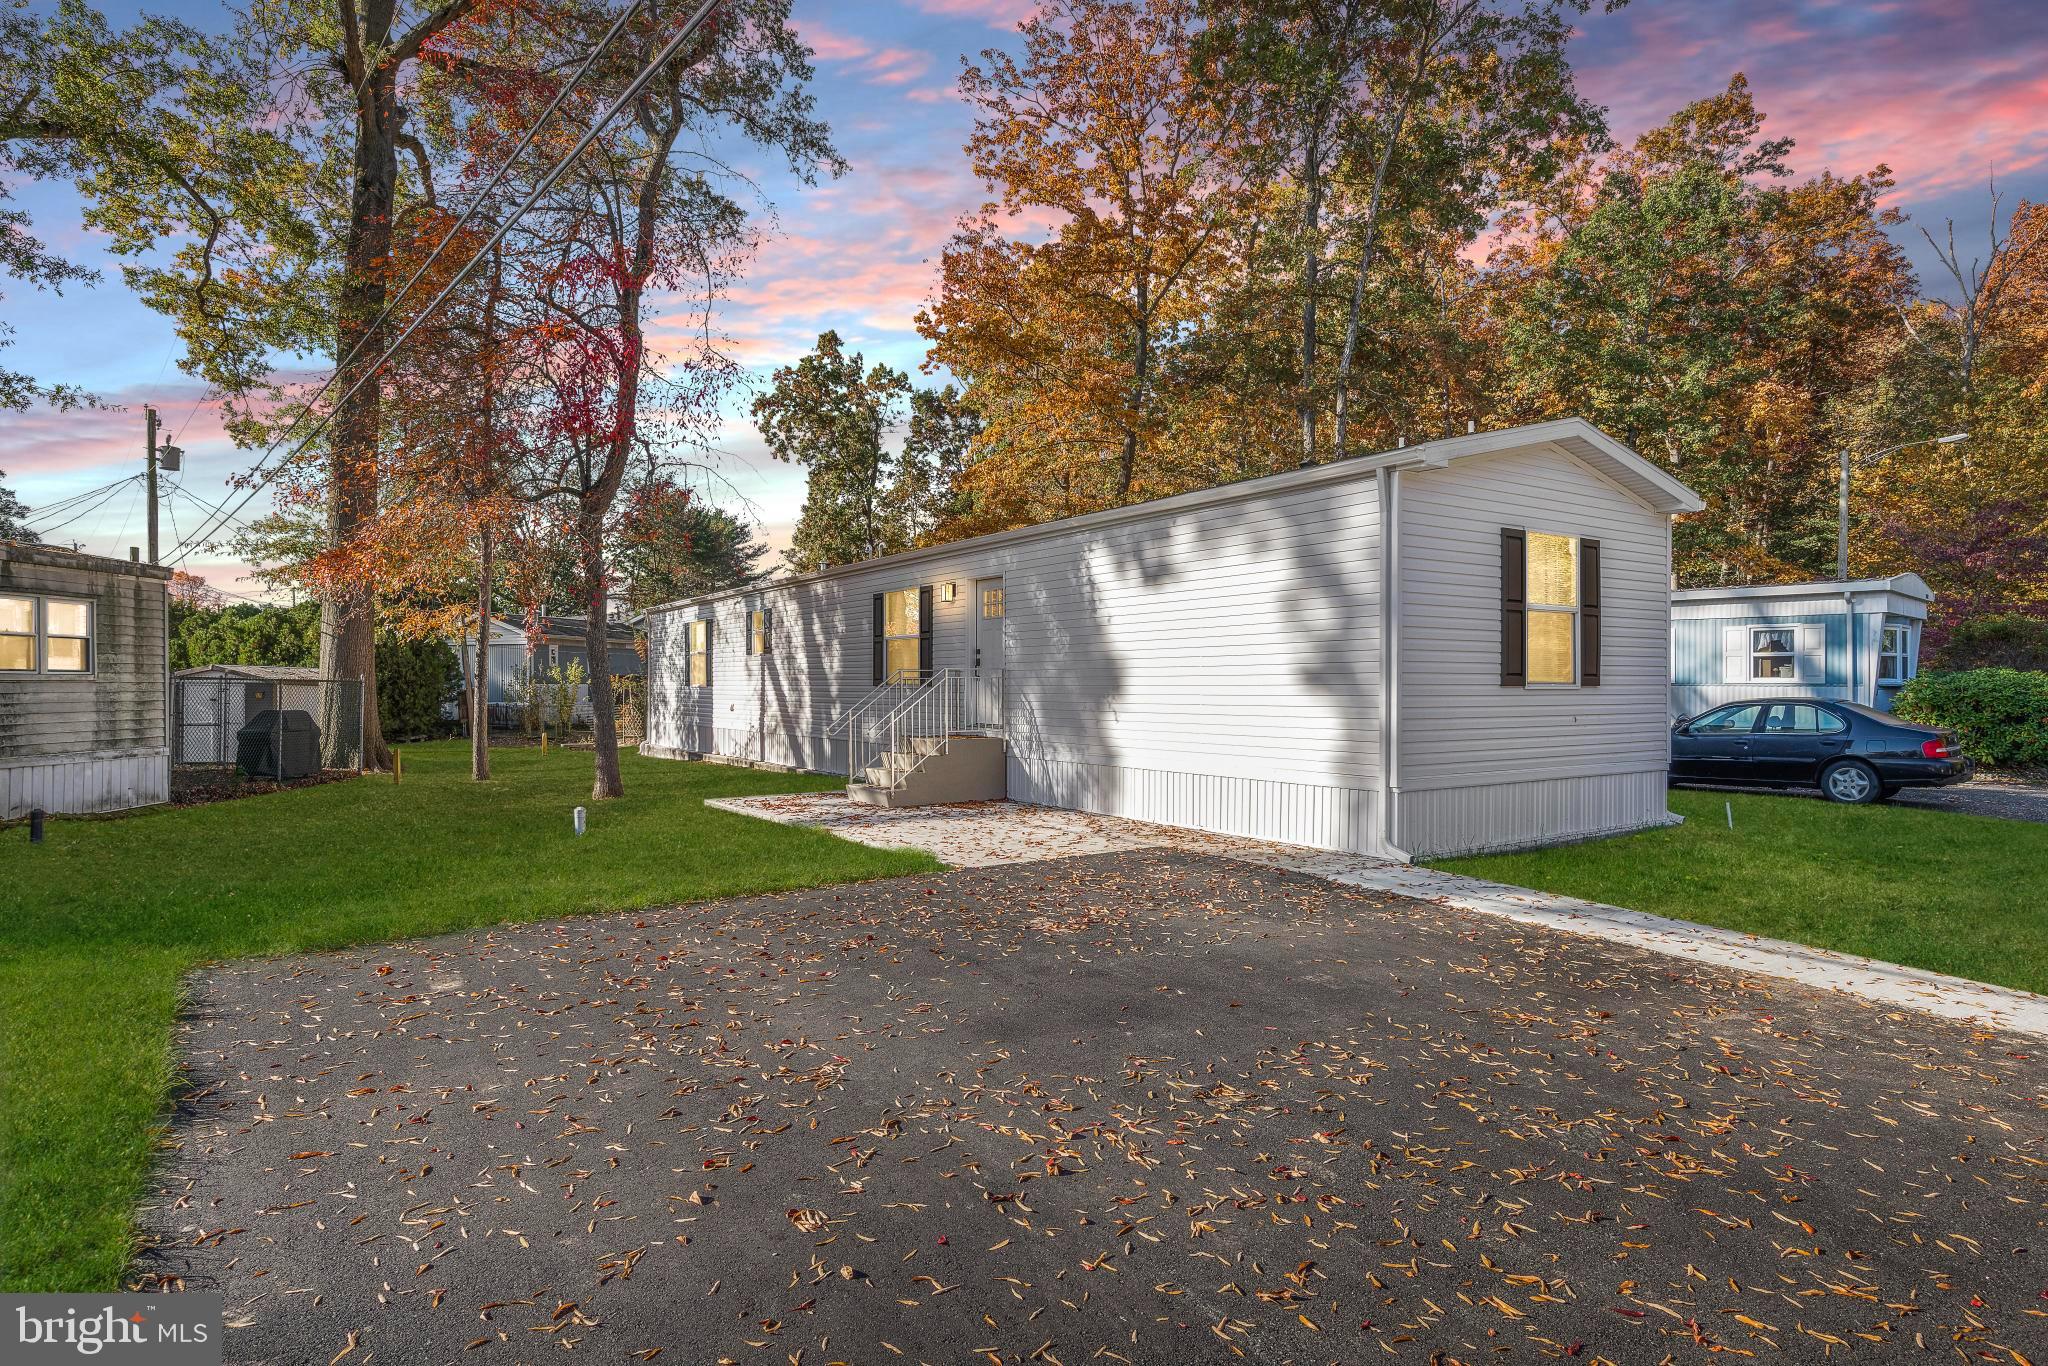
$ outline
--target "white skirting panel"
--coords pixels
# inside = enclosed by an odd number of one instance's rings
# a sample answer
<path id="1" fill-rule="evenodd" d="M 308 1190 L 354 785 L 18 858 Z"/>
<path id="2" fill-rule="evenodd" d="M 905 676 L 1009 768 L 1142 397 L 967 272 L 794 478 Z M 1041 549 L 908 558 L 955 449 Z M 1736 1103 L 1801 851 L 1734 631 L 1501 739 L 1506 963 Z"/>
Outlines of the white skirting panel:
<path id="1" fill-rule="evenodd" d="M 1011 752 L 1008 765 L 1008 793 L 1014 800 L 1229 834 L 1351 852 L 1384 854 L 1377 793 L 1371 790 L 1026 757 Z"/>
<path id="2" fill-rule="evenodd" d="M 685 725 L 670 728 L 673 739 L 680 743 L 660 743 L 650 739 L 638 747 L 640 753 L 648 757 L 685 760 L 708 756 L 806 772 L 844 774 L 846 766 L 846 740 L 818 735 L 790 735 L 771 731 L 765 738 L 751 732 Z M 707 735 L 712 742 L 709 748 L 700 743 Z"/>
<path id="3" fill-rule="evenodd" d="M 1408 790 L 1397 794 L 1397 841 L 1415 858 L 1434 858 L 1554 844 L 1675 823 L 1668 810 L 1666 769 L 1643 772 L 1511 782 L 1442 789 Z"/>
<path id="4" fill-rule="evenodd" d="M 19 819 L 36 807 L 53 813 L 100 813 L 162 803 L 169 799 L 169 750 L 158 748 L 0 761 L 0 819 Z"/>

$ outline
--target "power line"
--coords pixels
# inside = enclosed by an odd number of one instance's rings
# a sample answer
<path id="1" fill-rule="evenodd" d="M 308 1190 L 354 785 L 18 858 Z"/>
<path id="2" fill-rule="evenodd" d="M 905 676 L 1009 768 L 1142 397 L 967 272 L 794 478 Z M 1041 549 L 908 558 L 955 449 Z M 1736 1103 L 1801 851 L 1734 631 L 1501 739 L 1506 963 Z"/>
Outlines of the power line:
<path id="1" fill-rule="evenodd" d="M 106 491 L 110 490 L 141 476 L 129 475 L 42 506 L 30 510 L 26 515 L 30 521 L 55 514 Z"/>
<path id="2" fill-rule="evenodd" d="M 35 529 L 39 538 L 46 538 L 57 531 L 74 524 L 100 510 L 117 495 L 121 489 L 143 479 L 139 473 L 94 491 L 103 495 L 89 505 L 77 508 L 66 520 Z"/>
<path id="3" fill-rule="evenodd" d="M 290 438 L 291 432 L 351 364 L 363 347 L 391 317 L 393 311 L 479 210 L 516 161 L 577 86 L 594 62 L 614 41 L 644 1 L 635 0 L 619 16 L 521 138 L 425 260 L 386 302 L 379 315 L 359 336 L 283 434 L 256 462 L 251 475 L 260 474 L 272 454 Z M 425 316 L 472 270 L 478 260 L 502 239 L 502 228 L 442 293 L 435 298 L 398 339 L 401 343 Z M 333 408 L 337 409 L 396 352 L 397 342 L 377 362 L 362 373 Z M 332 418 L 332 409 L 286 459 L 297 456 Z M 708 0 L 685 27 L 684 36 L 693 30 L 716 0 Z M 268 475 L 256 483 L 236 510 L 245 505 L 269 480 Z M 212 526 L 204 524 L 194 534 L 195 541 L 212 533 Z M 616 102 L 597 127 L 601 127 L 618 111 Z M 588 142 L 580 143 L 571 156 L 579 156 Z M 512 215 L 514 220 L 528 206 L 524 205 Z M 173 547 L 188 554 L 190 548 Z M 656 64 L 667 60 L 666 51 Z"/>

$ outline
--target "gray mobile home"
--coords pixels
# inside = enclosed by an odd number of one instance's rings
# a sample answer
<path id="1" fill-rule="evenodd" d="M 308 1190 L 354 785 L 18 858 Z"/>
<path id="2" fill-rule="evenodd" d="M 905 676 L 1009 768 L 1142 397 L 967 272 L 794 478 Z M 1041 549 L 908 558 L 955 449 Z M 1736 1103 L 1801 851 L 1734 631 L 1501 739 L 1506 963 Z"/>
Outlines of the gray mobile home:
<path id="1" fill-rule="evenodd" d="M 169 569 L 52 548 L 0 544 L 0 819 L 20 817 L 35 808 L 64 813 L 105 812 L 162 802 L 169 798 L 167 625 Z"/>
<path id="2" fill-rule="evenodd" d="M 967 540 L 667 605 L 649 613 L 648 752 L 850 773 L 855 797 L 883 804 L 987 795 L 1398 859 L 1531 845 L 1667 824 L 1670 517 L 1701 505 L 1683 485 L 1582 420 L 1566 420 L 1430 443 Z M 995 781 L 942 781 L 948 765 Z"/>
<path id="3" fill-rule="evenodd" d="M 1934 594 L 1918 574 L 1905 573 L 1882 579 L 1684 589 L 1673 593 L 1673 716 L 1691 717 L 1726 702 L 1790 696 L 1823 696 L 1889 710 L 1899 690 L 1917 674 L 1921 636 Z"/>

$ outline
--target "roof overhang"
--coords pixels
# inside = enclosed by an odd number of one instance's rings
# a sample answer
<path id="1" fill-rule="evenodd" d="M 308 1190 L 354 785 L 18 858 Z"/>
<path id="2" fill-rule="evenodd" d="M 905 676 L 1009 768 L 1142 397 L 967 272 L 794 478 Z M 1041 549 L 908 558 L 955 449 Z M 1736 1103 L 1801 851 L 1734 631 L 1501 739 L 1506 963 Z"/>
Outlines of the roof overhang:
<path id="1" fill-rule="evenodd" d="M 1676 590 L 1672 595 L 1673 603 L 1683 603 L 1780 598 L 1808 598 L 1889 593 L 1930 603 L 1936 598 L 1926 581 L 1916 573 L 1906 572 L 1886 578 L 1857 580 L 1827 580 L 1792 583 L 1706 587 Z"/>

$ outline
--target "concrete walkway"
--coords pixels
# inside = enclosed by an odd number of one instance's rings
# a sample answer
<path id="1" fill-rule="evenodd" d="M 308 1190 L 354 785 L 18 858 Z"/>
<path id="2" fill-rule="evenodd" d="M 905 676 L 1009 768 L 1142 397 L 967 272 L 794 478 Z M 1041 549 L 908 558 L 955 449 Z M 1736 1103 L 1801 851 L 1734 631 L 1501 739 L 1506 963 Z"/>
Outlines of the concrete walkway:
<path id="1" fill-rule="evenodd" d="M 1217 856 L 1578 934 L 1720 968 L 1791 980 L 1807 987 L 1848 993 L 1872 1003 L 2048 1038 L 2048 997 L 1852 955 L 1363 856 L 1157 825 L 1114 817 L 1002 801 L 892 810 L 859 806 L 836 792 L 772 797 L 713 799 L 708 805 L 783 823 L 814 826 L 871 846 L 923 849 L 954 867 L 973 867 L 1151 849 Z"/>

